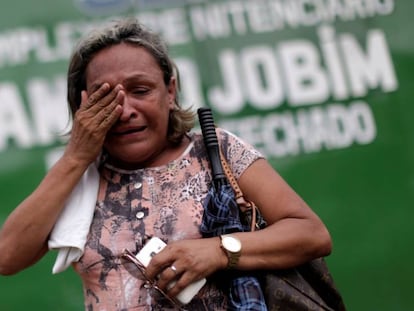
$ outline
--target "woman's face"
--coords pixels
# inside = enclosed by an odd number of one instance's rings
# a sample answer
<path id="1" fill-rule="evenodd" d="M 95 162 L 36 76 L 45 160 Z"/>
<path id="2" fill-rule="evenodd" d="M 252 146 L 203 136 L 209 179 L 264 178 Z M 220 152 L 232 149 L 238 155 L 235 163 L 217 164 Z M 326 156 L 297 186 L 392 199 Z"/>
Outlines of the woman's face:
<path id="1" fill-rule="evenodd" d="M 167 132 L 170 112 L 174 107 L 174 101 L 176 93 L 174 77 L 168 86 L 164 83 L 163 73 L 152 55 L 144 48 L 128 44 L 122 43 L 107 48 L 97 53 L 91 60 L 86 69 L 86 81 L 87 91 L 89 95 L 106 81 L 113 87 L 120 83 L 123 87 L 125 95 L 122 105 L 123 111 L 118 121 L 107 134 L 104 146 L 115 165 L 126 168 L 136 168 L 157 164 L 157 160 L 167 148 Z"/>

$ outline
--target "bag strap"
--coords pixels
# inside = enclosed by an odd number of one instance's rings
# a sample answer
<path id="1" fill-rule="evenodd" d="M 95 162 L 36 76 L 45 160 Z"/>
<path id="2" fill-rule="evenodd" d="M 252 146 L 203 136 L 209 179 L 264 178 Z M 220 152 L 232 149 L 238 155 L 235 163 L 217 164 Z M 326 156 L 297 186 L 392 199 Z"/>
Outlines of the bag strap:
<path id="1" fill-rule="evenodd" d="M 223 168 L 225 174 L 232 187 L 235 194 L 235 198 L 238 205 L 242 213 L 251 212 L 251 222 L 250 227 L 251 231 L 255 231 L 257 227 L 256 225 L 257 209 L 256 205 L 251 200 L 246 200 L 242 191 L 239 186 L 237 181 L 233 174 L 227 161 L 220 148 L 220 158 Z"/>

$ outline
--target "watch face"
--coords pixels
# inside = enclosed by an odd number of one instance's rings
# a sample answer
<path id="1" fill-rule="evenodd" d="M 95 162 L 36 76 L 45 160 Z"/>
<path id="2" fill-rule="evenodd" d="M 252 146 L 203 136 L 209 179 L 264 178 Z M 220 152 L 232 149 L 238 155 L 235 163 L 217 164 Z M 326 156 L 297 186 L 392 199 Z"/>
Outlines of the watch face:
<path id="1" fill-rule="evenodd" d="M 235 253 L 240 251 L 241 249 L 241 243 L 238 239 L 231 236 L 224 236 L 222 239 L 222 243 L 224 248 L 231 252 Z"/>

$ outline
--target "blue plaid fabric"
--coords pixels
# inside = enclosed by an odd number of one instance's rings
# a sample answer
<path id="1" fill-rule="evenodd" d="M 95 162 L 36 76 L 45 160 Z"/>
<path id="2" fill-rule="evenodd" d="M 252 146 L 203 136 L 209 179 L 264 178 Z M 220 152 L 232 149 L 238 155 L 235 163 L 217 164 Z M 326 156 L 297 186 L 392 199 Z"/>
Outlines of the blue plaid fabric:
<path id="1" fill-rule="evenodd" d="M 241 310 L 245 311 L 252 310 L 260 310 L 264 311 L 268 309 L 267 308 L 261 288 L 257 278 L 249 276 L 244 276 L 240 277 L 232 278 L 230 289 L 229 299 L 230 303 L 230 310 Z"/>
<path id="2" fill-rule="evenodd" d="M 204 203 L 204 211 L 200 230 L 204 237 L 211 237 L 234 232 L 246 231 L 240 221 L 238 206 L 234 198 L 234 194 L 231 185 L 227 184 L 220 187 L 219 192 L 213 187 L 210 188 Z"/>
<path id="3" fill-rule="evenodd" d="M 224 184 L 217 190 L 213 187 L 210 188 L 204 203 L 204 212 L 200 229 L 201 232 L 204 237 L 212 237 L 235 232 L 250 231 L 250 227 L 242 224 L 240 220 L 239 209 L 234 197 L 234 193 L 230 184 Z M 243 275 L 234 277 L 231 281 L 229 292 L 229 310 L 248 311 L 267 311 L 264 296 L 259 282 L 256 277 Z"/>

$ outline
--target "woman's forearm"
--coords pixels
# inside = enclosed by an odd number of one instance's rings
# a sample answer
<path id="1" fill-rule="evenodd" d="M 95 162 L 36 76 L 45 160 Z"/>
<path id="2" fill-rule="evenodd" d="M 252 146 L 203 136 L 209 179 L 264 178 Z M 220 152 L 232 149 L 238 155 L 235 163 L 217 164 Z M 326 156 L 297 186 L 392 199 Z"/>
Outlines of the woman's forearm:
<path id="1" fill-rule="evenodd" d="M 85 171 L 86 167 L 77 162 L 66 157 L 59 160 L 31 195 L 26 198 L 10 215 L 6 220 L 0 231 L 0 274 L 13 274 L 23 269 L 32 264 L 43 256 L 47 250 L 47 241 L 50 233 L 58 217 L 64 206 L 65 202 Z"/>
<path id="2" fill-rule="evenodd" d="M 317 220 L 286 218 L 262 230 L 251 233 L 235 233 L 234 235 L 239 238 L 242 244 L 242 249 L 241 254 L 237 268 L 242 270 L 263 269 L 281 269 L 293 267 L 315 258 L 328 255 L 331 251 L 331 239 L 329 234 L 325 227 Z"/>

